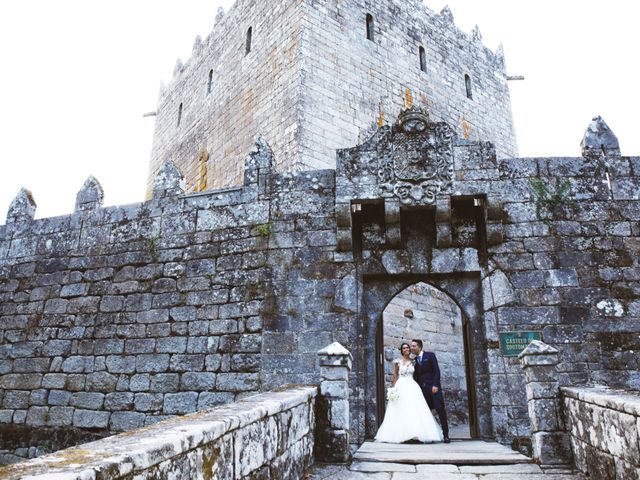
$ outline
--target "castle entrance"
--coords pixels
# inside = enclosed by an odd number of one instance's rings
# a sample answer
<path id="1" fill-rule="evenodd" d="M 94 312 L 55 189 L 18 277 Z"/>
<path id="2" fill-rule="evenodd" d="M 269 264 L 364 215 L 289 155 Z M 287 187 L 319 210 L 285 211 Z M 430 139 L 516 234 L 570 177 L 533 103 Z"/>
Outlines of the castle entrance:
<path id="1" fill-rule="evenodd" d="M 419 282 L 404 289 L 393 298 L 383 311 L 376 338 L 378 354 L 378 385 L 384 401 L 386 390 L 391 387 L 395 368 L 393 360 L 399 357 L 399 346 L 404 343 L 411 343 L 412 339 L 419 339 L 424 342 L 424 351 L 434 352 L 439 366 L 446 407 L 450 436 L 456 438 L 469 438 L 472 430 L 476 433 L 475 398 L 470 399 L 469 392 L 472 373 L 469 368 L 470 364 L 469 337 L 470 323 L 456 303 L 447 294 L 424 282 Z M 378 405 L 378 417 L 383 418 L 386 402 L 380 401 Z"/>
<path id="2" fill-rule="evenodd" d="M 402 341 L 410 342 L 412 338 L 422 338 L 425 351 L 434 351 L 439 359 L 443 389 L 452 436 L 492 439 L 491 404 L 483 317 L 480 275 L 476 272 L 432 275 L 386 275 L 363 277 L 362 308 L 360 315 L 362 346 L 357 349 L 358 362 L 363 368 L 363 376 L 364 438 L 372 439 L 384 417 L 386 389 L 393 371 L 391 361 L 399 355 L 398 349 Z"/>

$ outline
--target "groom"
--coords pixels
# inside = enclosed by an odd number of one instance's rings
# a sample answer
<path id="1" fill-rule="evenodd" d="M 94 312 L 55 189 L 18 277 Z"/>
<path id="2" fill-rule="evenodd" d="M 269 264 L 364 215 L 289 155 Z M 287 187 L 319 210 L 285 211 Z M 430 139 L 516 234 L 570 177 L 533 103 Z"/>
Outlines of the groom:
<path id="1" fill-rule="evenodd" d="M 440 380 L 440 372 L 436 357 L 433 352 L 423 352 L 423 340 L 413 339 L 411 345 L 411 350 L 415 357 L 415 367 L 414 378 L 421 388 L 426 401 L 431 409 L 435 408 L 440 420 L 444 438 L 444 443 L 450 443 L 447 418 L 442 390 Z"/>

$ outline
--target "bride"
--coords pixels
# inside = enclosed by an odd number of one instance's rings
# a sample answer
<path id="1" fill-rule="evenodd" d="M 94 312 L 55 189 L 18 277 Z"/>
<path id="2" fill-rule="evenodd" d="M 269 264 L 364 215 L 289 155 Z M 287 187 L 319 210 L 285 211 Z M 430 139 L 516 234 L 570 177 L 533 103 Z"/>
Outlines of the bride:
<path id="1" fill-rule="evenodd" d="M 443 441 L 442 430 L 435 420 L 424 397 L 419 385 L 413 380 L 414 363 L 410 358 L 410 347 L 408 343 L 402 343 L 400 350 L 402 358 L 394 360 L 395 368 L 393 380 L 393 385 L 396 389 L 398 394 L 397 398 L 388 402 L 383 423 L 380 427 L 375 438 L 376 442 L 399 443 L 411 440 L 417 440 L 421 442 L 430 442 Z"/>

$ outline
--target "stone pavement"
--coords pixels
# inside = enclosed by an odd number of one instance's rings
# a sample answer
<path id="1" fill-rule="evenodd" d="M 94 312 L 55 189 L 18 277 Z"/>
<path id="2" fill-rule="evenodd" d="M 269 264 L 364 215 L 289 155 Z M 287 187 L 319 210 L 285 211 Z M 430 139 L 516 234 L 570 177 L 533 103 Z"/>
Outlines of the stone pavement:
<path id="1" fill-rule="evenodd" d="M 564 472 L 543 472 L 539 466 L 534 464 L 459 466 L 449 464 L 431 464 L 413 465 L 394 463 L 372 462 L 355 462 L 350 465 L 315 465 L 308 473 L 304 480 L 413 480 L 426 479 L 449 480 L 585 480 L 582 475 Z"/>

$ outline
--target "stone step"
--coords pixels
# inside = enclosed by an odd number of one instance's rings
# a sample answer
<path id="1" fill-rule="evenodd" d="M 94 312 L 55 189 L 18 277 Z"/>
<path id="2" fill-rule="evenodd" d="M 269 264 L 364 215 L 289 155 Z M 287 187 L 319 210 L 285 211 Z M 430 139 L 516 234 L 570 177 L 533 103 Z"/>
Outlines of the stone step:
<path id="1" fill-rule="evenodd" d="M 372 442 L 365 442 L 356 452 L 353 457 L 354 461 L 367 462 L 378 462 L 410 464 L 487 465 L 504 465 L 533 463 L 532 459 L 495 442 L 488 442 L 481 440 L 455 440 L 448 444 L 441 443 L 425 444 L 396 444 Z"/>

